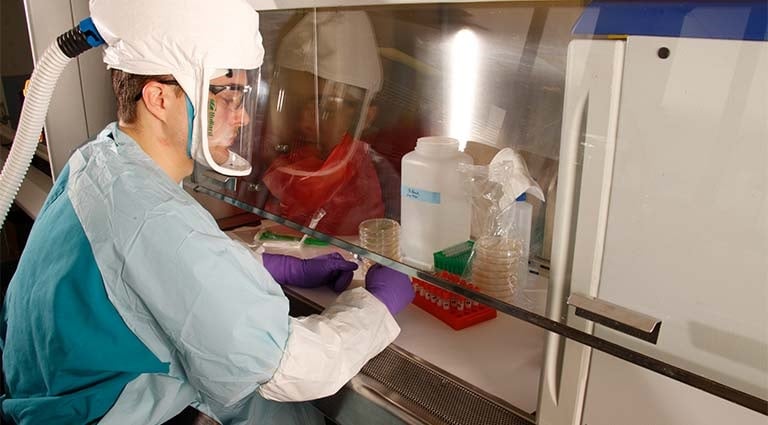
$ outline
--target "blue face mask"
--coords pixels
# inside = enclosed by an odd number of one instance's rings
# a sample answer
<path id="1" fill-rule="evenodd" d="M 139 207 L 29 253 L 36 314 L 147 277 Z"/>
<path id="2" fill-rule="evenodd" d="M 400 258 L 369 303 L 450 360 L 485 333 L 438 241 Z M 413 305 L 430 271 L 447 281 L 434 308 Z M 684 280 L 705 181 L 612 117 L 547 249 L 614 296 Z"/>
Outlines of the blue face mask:
<path id="1" fill-rule="evenodd" d="M 192 158 L 191 150 L 192 146 L 193 123 L 194 115 L 194 108 L 188 96 L 185 94 L 188 124 L 188 136 L 187 153 L 188 157 Z"/>

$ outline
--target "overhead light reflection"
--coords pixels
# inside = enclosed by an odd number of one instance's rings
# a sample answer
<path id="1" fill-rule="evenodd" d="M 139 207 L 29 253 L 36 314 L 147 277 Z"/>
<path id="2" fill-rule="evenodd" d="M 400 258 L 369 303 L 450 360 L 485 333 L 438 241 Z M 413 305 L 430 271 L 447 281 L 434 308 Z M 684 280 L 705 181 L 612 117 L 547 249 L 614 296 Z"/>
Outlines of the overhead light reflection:
<path id="1" fill-rule="evenodd" d="M 451 43 L 450 88 L 450 104 L 449 127 L 450 136 L 459 140 L 461 151 L 465 148 L 467 142 L 470 137 L 475 102 L 479 55 L 479 43 L 475 32 L 469 29 L 462 29 L 454 37 Z"/>

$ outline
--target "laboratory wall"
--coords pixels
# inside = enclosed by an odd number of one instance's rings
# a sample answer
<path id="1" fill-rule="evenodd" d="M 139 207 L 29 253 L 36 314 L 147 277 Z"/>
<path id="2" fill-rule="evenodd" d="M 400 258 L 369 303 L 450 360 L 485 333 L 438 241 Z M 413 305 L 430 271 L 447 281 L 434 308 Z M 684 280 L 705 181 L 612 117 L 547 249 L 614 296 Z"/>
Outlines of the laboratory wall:
<path id="1" fill-rule="evenodd" d="M 93 49 L 84 53 L 69 63 L 59 78 L 48 112 L 44 128 L 50 165 L 50 172 L 55 178 L 75 149 L 95 136 L 106 124 L 115 120 L 115 102 L 109 75 L 103 62 L 101 49 Z M 34 58 L 39 59 L 51 43 L 55 43 L 56 37 L 74 27 L 89 15 L 88 0 L 49 1 L 45 0 L 25 0 L 26 22 L 30 37 L 29 43 Z"/>
<path id="2" fill-rule="evenodd" d="M 25 16 L 22 0 L 6 0 L 0 6 L 0 42 L 3 46 L 0 50 L 0 77 L 2 84 L 0 91 L 0 125 L 15 129 L 18 122 L 22 101 L 22 92 L 25 82 L 31 74 L 33 67 Z"/>

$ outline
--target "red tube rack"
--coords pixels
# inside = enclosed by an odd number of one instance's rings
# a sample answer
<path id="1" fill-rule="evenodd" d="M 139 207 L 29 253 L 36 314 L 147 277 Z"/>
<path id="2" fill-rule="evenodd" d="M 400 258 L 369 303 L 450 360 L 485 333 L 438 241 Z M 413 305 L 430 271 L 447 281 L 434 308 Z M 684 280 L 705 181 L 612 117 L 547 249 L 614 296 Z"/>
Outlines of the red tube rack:
<path id="1" fill-rule="evenodd" d="M 467 298 L 437 287 L 418 278 L 412 278 L 416 294 L 413 303 L 417 306 L 441 320 L 455 330 L 459 330 L 496 317 L 498 313 L 494 309 Z M 442 271 L 437 274 L 439 278 L 453 282 L 477 291 L 477 287 L 448 272 Z"/>

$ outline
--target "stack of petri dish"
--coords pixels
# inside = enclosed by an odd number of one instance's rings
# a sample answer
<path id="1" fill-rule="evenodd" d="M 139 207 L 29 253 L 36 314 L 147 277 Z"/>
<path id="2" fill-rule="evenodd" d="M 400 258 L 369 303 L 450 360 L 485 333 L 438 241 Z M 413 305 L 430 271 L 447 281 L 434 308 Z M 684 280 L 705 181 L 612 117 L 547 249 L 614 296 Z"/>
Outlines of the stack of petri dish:
<path id="1" fill-rule="evenodd" d="M 518 276 L 523 255 L 523 241 L 519 239 L 497 236 L 482 236 L 475 243 L 473 257 L 471 261 L 471 282 L 477 286 L 481 292 L 507 302 L 511 303 L 518 286 Z"/>
<path id="2" fill-rule="evenodd" d="M 400 248 L 399 244 L 400 238 L 400 226 L 398 222 L 394 220 L 385 218 L 375 218 L 366 220 L 360 223 L 359 230 L 360 246 L 370 251 L 391 259 L 398 261 L 400 260 Z M 369 267 L 372 263 L 370 260 L 364 260 L 365 267 Z"/>

